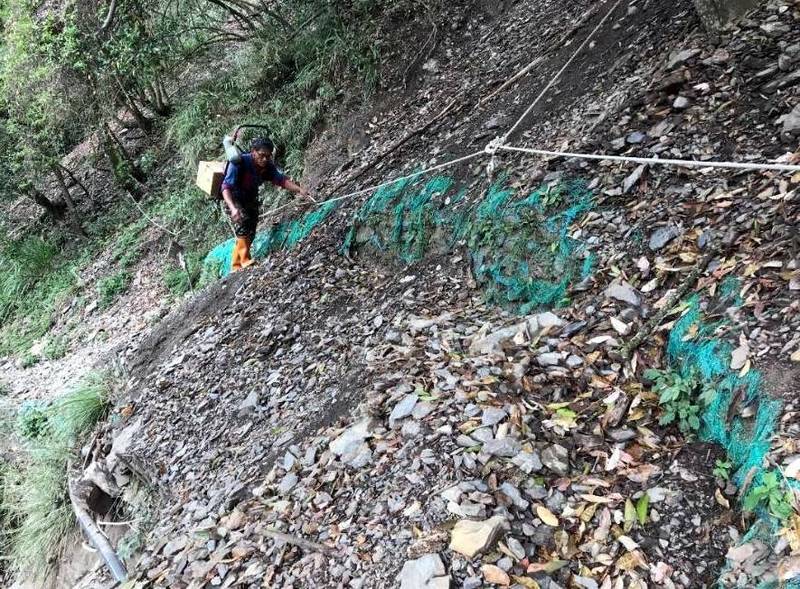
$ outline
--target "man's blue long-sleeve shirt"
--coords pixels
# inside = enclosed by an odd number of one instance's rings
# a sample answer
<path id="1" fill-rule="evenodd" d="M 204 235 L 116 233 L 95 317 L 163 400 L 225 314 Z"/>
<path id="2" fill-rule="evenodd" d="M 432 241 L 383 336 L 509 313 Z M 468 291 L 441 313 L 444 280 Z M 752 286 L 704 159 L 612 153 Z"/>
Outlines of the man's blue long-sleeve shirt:
<path id="1" fill-rule="evenodd" d="M 287 177 L 281 173 L 272 161 L 268 162 L 266 170 L 262 175 L 256 168 L 251 154 L 243 154 L 240 164 L 229 163 L 226 175 L 222 184 L 222 190 L 230 189 L 236 201 L 242 206 L 257 203 L 258 190 L 261 184 L 268 181 L 277 186 L 284 187 Z"/>

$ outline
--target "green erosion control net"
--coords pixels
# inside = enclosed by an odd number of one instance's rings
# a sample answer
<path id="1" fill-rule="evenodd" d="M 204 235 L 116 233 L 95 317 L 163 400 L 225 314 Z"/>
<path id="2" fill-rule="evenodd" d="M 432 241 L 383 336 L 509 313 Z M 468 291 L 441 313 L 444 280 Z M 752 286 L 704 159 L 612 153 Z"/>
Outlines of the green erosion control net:
<path id="1" fill-rule="evenodd" d="M 299 218 L 281 223 L 273 224 L 270 228 L 258 233 L 253 243 L 251 250 L 252 257 L 257 259 L 262 258 L 279 249 L 291 249 L 306 238 L 316 226 L 323 222 L 340 203 L 339 201 L 324 204 Z M 220 277 L 225 276 L 230 273 L 233 248 L 235 240 L 230 239 L 214 247 L 204 259 L 204 268 L 215 276 Z"/>
<path id="2" fill-rule="evenodd" d="M 406 263 L 421 260 L 426 254 L 448 252 L 458 245 L 465 245 L 471 257 L 474 275 L 486 290 L 489 300 L 501 304 L 510 304 L 524 314 L 539 306 L 552 307 L 564 302 L 567 289 L 574 280 L 586 278 L 591 271 L 593 261 L 581 242 L 569 235 L 569 229 L 592 205 L 591 193 L 580 180 L 543 186 L 522 199 L 502 179 L 490 187 L 486 195 L 477 202 L 469 202 L 466 189 L 455 189 L 453 178 L 439 176 L 427 181 L 409 180 L 379 189 L 358 211 L 344 242 L 343 251 L 350 253 L 353 248 L 364 246 L 383 253 L 395 254 Z"/>
<path id="3" fill-rule="evenodd" d="M 467 202 L 467 189 L 455 189 L 453 178 L 438 176 L 426 181 L 420 178 L 406 180 L 381 188 L 359 209 L 347 234 L 342 249 L 349 254 L 354 247 L 369 247 L 381 252 L 394 254 L 407 263 L 418 261 L 427 254 L 449 252 L 459 245 L 465 245 L 470 254 L 476 279 L 485 287 L 490 300 L 502 304 L 512 304 L 523 314 L 538 306 L 552 307 L 564 302 L 567 289 L 574 280 L 586 278 L 591 271 L 593 261 L 580 242 L 569 235 L 569 227 L 592 207 L 591 194 L 580 181 L 543 186 L 525 198 L 516 198 L 514 189 L 506 188 L 504 179 L 491 186 L 484 198 L 476 203 Z M 279 249 L 290 249 L 306 238 L 341 203 L 337 201 L 322 206 L 298 219 L 274 225 L 258 233 L 252 248 L 253 258 L 262 258 Z M 203 267 L 214 276 L 226 276 L 230 271 L 234 239 L 218 244 L 206 257 Z"/>
<path id="4" fill-rule="evenodd" d="M 718 394 L 702 415 L 700 437 L 704 440 L 717 443 L 723 447 L 736 470 L 733 480 L 740 487 L 749 479 L 749 492 L 761 484 L 767 471 L 764 466 L 774 430 L 781 411 L 781 402 L 771 399 L 762 388 L 761 373 L 753 369 L 743 375 L 729 368 L 733 346 L 714 335 L 723 322 L 705 322 L 700 311 L 700 298 L 696 295 L 688 300 L 688 309 L 671 330 L 667 348 L 668 361 L 673 368 L 686 375 L 696 369 L 705 383 L 713 385 Z M 742 543 L 759 542 L 772 551 L 781 522 L 764 508 L 758 508 L 756 522 L 742 539 Z M 733 280 L 722 286 L 719 304 L 727 306 L 739 304 L 735 297 L 737 282 Z M 725 570 L 719 580 L 719 587 L 738 586 L 735 581 L 736 574 Z M 740 402 L 753 410 L 753 416 L 745 419 L 737 415 L 729 416 Z M 757 589 L 768 589 L 779 586 L 776 579 L 767 577 L 771 571 L 766 571 Z M 800 589 L 800 583 L 793 581 L 781 586 Z"/>

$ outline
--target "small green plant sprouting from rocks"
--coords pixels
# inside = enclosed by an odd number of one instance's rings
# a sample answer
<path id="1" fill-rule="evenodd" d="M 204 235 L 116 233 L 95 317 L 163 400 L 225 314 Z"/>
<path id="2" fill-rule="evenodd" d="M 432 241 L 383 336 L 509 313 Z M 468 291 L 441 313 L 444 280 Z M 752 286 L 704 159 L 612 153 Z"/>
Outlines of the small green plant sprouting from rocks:
<path id="1" fill-rule="evenodd" d="M 111 305 L 118 295 L 122 294 L 129 286 L 131 279 L 130 272 L 123 270 L 103 279 L 98 282 L 97 290 L 100 297 L 100 307 L 105 308 Z"/>
<path id="2" fill-rule="evenodd" d="M 126 535 L 121 538 L 117 547 L 118 556 L 124 561 L 128 561 L 144 547 L 146 538 L 144 532 L 139 528 L 132 528 Z"/>
<path id="3" fill-rule="evenodd" d="M 794 498 L 792 492 L 785 489 L 780 480 L 777 472 L 771 471 L 764 474 L 761 484 L 754 487 L 746 496 L 743 503 L 744 510 L 753 511 L 759 507 L 763 507 L 773 516 L 782 521 L 786 520 L 794 511 Z"/>
<path id="4" fill-rule="evenodd" d="M 64 357 L 68 353 L 69 344 L 67 339 L 59 336 L 60 337 L 53 337 L 49 339 L 43 351 L 44 357 L 50 360 L 56 360 Z"/>
<path id="5" fill-rule="evenodd" d="M 713 476 L 714 476 L 725 481 L 729 480 L 731 472 L 733 466 L 732 462 L 726 460 L 716 459 L 715 466 L 712 472 Z"/>
<path id="6" fill-rule="evenodd" d="M 16 430 L 18 435 L 25 440 L 35 440 L 44 435 L 47 431 L 49 419 L 46 406 L 41 403 L 26 401 L 18 411 L 16 423 Z"/>
<path id="7" fill-rule="evenodd" d="M 542 198 L 542 204 L 546 207 L 560 206 L 564 199 L 565 191 L 562 185 L 558 185 L 554 187 L 548 187 Z"/>
<path id="8" fill-rule="evenodd" d="M 654 382 L 654 390 L 659 396 L 659 403 L 663 408 L 663 413 L 659 421 L 661 425 L 666 425 L 676 422 L 681 432 L 688 436 L 700 429 L 700 414 L 704 406 L 708 406 L 717 394 L 712 385 L 704 384 L 696 369 L 691 369 L 686 376 L 677 371 L 650 369 L 644 373 L 645 378 Z"/>
<path id="9" fill-rule="evenodd" d="M 35 365 L 40 361 L 40 357 L 36 355 L 29 352 L 26 352 L 21 359 L 21 364 L 22 368 L 26 369 L 31 367 Z"/>

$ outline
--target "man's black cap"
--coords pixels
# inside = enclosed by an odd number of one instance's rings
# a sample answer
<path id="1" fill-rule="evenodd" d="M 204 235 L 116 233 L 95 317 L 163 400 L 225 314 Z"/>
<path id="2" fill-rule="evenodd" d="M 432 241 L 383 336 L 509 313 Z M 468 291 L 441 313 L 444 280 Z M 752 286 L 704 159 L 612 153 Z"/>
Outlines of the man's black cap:
<path id="1" fill-rule="evenodd" d="M 265 149 L 271 152 L 274 152 L 274 145 L 272 141 L 268 138 L 258 137 L 251 140 L 251 150 L 259 151 Z"/>

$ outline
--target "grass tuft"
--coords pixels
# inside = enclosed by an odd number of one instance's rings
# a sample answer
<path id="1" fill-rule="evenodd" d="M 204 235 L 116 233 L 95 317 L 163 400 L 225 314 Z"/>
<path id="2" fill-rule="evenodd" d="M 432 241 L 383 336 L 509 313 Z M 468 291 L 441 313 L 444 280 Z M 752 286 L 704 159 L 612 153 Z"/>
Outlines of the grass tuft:
<path id="1" fill-rule="evenodd" d="M 0 276 L 0 322 L 4 321 L 16 310 L 21 306 L 21 302 L 28 293 L 35 288 L 42 279 L 53 270 L 58 249 L 54 244 L 37 237 L 29 237 L 7 241 L 0 247 L 0 267 L 4 268 Z"/>
<path id="2" fill-rule="evenodd" d="M 13 570 L 25 578 L 42 580 L 63 548 L 64 541 L 73 526 L 73 514 L 67 494 L 67 465 L 79 440 L 88 433 L 106 411 L 110 388 L 108 378 L 94 374 L 87 377 L 68 394 L 47 407 L 30 413 L 27 423 L 36 425 L 36 431 L 26 435 L 26 457 L 16 465 L 1 465 L 3 470 L 0 491 L 0 544 Z"/>
<path id="3" fill-rule="evenodd" d="M 59 432 L 58 436 L 68 440 L 73 440 L 77 437 L 82 435 L 92 428 L 102 416 L 107 408 L 110 385 L 108 378 L 104 374 L 92 373 L 83 379 L 79 385 L 69 394 L 56 401 L 52 407 L 50 420 Z"/>

